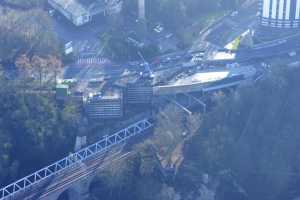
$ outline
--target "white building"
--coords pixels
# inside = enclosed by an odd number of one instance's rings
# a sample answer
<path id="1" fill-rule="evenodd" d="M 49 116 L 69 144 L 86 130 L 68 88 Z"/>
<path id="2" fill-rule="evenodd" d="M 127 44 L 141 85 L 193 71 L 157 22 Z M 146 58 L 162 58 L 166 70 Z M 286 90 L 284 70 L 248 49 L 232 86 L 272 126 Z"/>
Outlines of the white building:
<path id="1" fill-rule="evenodd" d="M 266 27 L 283 28 L 299 28 L 300 24 L 300 0 L 260 0 L 261 25 Z"/>
<path id="2" fill-rule="evenodd" d="M 85 24 L 91 21 L 93 16 L 102 13 L 106 15 L 108 14 L 112 14 L 120 12 L 122 7 L 122 0 L 48 0 L 48 2 L 52 7 L 63 15 L 76 26 L 80 26 Z"/>

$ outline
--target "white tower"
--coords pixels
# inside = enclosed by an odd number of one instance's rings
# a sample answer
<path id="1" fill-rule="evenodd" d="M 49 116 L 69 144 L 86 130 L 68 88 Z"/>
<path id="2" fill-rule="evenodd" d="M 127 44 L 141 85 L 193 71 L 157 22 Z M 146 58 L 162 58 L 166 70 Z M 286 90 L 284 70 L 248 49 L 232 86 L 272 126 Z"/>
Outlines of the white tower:
<path id="1" fill-rule="evenodd" d="M 138 4 L 139 14 L 139 18 L 141 21 L 145 21 L 146 17 L 145 12 L 145 0 L 138 0 Z"/>
<path id="2" fill-rule="evenodd" d="M 260 21 L 262 26 L 266 27 L 281 28 L 288 28 L 286 29 L 295 28 L 299 28 L 300 26 L 300 0 L 260 0 L 261 21 L 260 19 Z"/>

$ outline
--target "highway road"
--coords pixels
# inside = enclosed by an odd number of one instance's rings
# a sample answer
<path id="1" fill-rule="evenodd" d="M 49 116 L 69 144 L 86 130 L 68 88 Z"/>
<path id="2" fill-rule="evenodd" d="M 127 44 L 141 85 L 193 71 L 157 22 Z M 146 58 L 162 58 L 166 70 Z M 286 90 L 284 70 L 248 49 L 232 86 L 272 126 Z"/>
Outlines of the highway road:
<path id="1" fill-rule="evenodd" d="M 253 60 L 262 58 L 266 58 L 279 55 L 286 54 L 293 51 L 298 50 L 300 49 L 300 44 L 298 41 L 300 40 L 300 36 L 296 34 L 296 36 L 285 39 L 277 40 L 273 42 L 270 42 L 260 46 L 249 49 L 243 49 L 239 51 L 236 52 L 236 60 L 237 62 Z"/>

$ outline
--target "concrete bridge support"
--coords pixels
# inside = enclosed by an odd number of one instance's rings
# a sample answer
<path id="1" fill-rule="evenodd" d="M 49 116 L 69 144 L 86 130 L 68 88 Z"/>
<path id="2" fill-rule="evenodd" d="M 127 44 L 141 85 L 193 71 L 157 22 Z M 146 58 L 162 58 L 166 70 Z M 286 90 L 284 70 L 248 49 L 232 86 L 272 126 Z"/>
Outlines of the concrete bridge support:
<path id="1" fill-rule="evenodd" d="M 129 147 L 126 147 L 127 141 L 133 137 L 140 135 L 145 131 L 153 126 L 150 120 L 146 118 L 135 123 L 120 131 L 108 136 L 89 146 L 67 156 L 62 159 L 27 176 L 5 187 L 0 189 L 0 200 L 56 200 L 66 193 L 70 194 L 70 199 L 75 200 L 77 199 L 84 200 L 89 197 L 89 189 L 91 181 L 97 173 L 97 171 L 109 166 L 112 162 L 116 162 L 127 157 L 131 154 Z M 78 148 L 82 145 L 84 145 L 86 140 L 84 136 L 78 138 L 76 146 Z"/>
<path id="2" fill-rule="evenodd" d="M 94 177 L 95 176 L 88 176 L 77 181 L 70 185 L 69 188 L 65 188 L 65 187 L 54 192 L 51 192 L 48 196 L 47 192 L 46 194 L 44 194 L 38 198 L 30 198 L 30 200 L 36 199 L 41 200 L 58 200 L 61 195 L 65 192 L 67 192 L 69 200 L 85 200 L 89 198 L 89 190 L 90 184 Z"/>
<path id="3" fill-rule="evenodd" d="M 191 115 L 192 113 L 192 112 L 189 108 L 192 106 L 196 105 L 200 105 L 202 108 L 202 112 L 205 113 L 206 111 L 206 105 L 203 101 L 196 97 L 192 94 L 186 93 L 182 93 L 184 94 L 177 94 L 170 96 L 166 97 L 167 100 L 175 104 L 176 105 L 188 114 Z"/>
<path id="4" fill-rule="evenodd" d="M 89 187 L 92 180 L 93 176 L 88 176 L 75 183 L 68 189 L 68 194 L 69 200 L 84 200 L 88 199 L 89 195 Z M 86 146 L 87 142 L 87 137 L 85 136 L 77 136 L 75 146 L 75 151 L 77 151 L 81 149 Z M 87 168 L 84 163 L 81 167 L 84 169 Z"/>
<path id="5" fill-rule="evenodd" d="M 89 176 L 85 178 L 80 180 L 80 181 L 71 186 L 68 190 L 68 194 L 69 200 L 87 200 L 89 197 L 89 191 L 90 185 L 94 177 L 95 176 Z"/>
<path id="6" fill-rule="evenodd" d="M 70 200 L 84 200 L 88 199 L 89 195 L 89 187 L 92 180 L 93 176 L 89 176 L 82 178 L 79 180 L 72 183 L 70 183 L 69 187 L 65 187 L 54 192 L 49 195 L 45 194 L 43 194 L 37 199 L 44 200 L 58 200 L 61 195 L 65 192 L 67 192 L 69 199 Z M 87 144 L 87 140 L 86 136 L 77 136 L 74 149 L 77 151 L 83 148 Z M 80 167 L 81 168 L 79 175 L 84 173 L 88 173 L 88 167 L 84 164 L 82 163 Z M 48 189 L 46 190 L 51 190 L 52 184 L 50 184 Z M 61 181 L 63 182 L 61 183 L 65 182 L 67 181 Z M 58 185 L 60 184 L 59 182 Z"/>

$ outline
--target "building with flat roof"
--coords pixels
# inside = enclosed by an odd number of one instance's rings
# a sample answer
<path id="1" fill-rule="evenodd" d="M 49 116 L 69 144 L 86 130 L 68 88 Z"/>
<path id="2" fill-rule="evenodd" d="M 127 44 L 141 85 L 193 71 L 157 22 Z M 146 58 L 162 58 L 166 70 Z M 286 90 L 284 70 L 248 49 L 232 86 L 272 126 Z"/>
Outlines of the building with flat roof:
<path id="1" fill-rule="evenodd" d="M 102 119 L 107 119 L 118 118 L 123 117 L 124 112 L 123 105 L 123 91 L 120 89 L 110 89 L 112 90 L 107 90 L 101 93 L 94 94 L 90 94 L 90 95 L 87 100 L 85 107 L 85 109 L 89 119 L 95 120 Z"/>
<path id="2" fill-rule="evenodd" d="M 89 6 L 87 5 L 82 4 L 79 0 L 48 0 L 48 2 L 52 7 L 63 15 L 75 25 L 78 26 L 82 25 L 90 21 L 92 17 L 89 10 Z"/>
<path id="3" fill-rule="evenodd" d="M 59 12 L 64 16 L 76 26 L 80 26 L 85 24 L 91 21 L 93 16 L 99 14 L 103 13 L 106 14 L 112 14 L 116 12 L 120 12 L 121 10 L 122 4 L 122 0 L 48 0 L 48 2 L 53 8 Z"/>

